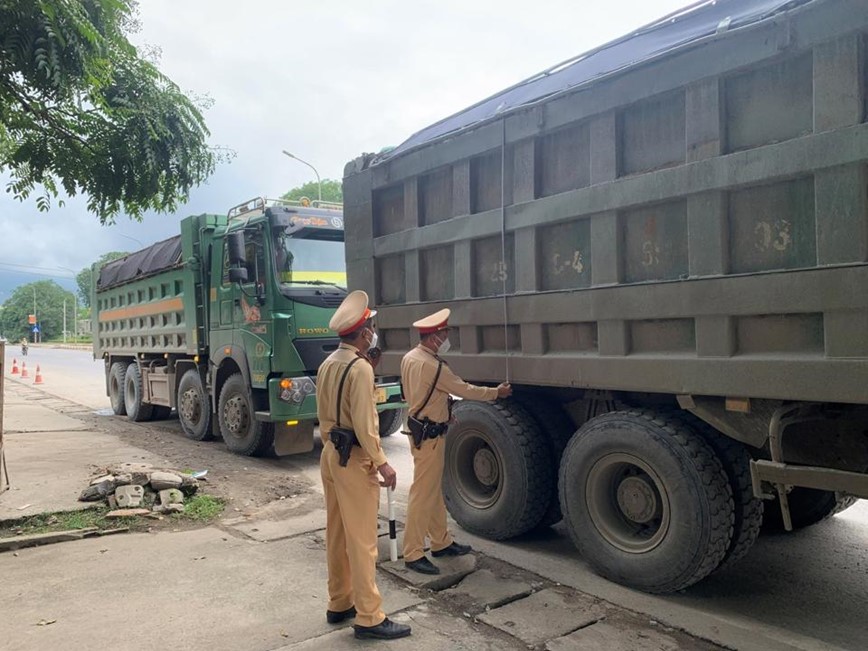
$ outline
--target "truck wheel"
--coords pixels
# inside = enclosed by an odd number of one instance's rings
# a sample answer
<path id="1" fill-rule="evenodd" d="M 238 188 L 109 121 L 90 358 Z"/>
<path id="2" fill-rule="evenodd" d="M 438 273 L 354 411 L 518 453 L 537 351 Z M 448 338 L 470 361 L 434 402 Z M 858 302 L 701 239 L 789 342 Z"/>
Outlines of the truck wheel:
<path id="1" fill-rule="evenodd" d="M 126 415 L 125 396 L 125 378 L 127 365 L 120 362 L 116 362 L 111 365 L 109 372 L 109 396 L 112 409 L 115 415 L 121 416 Z"/>
<path id="2" fill-rule="evenodd" d="M 556 401 L 549 398 L 527 394 L 514 395 L 512 399 L 524 408 L 533 418 L 541 432 L 549 439 L 552 455 L 552 468 L 558 468 L 562 454 L 576 430 L 574 423 L 561 406 Z M 552 482 L 552 496 L 547 510 L 537 527 L 548 527 L 562 520 L 562 514 L 559 501 L 557 482 Z"/>
<path id="3" fill-rule="evenodd" d="M 406 413 L 406 409 L 392 409 L 379 412 L 379 435 L 381 439 L 390 436 L 399 430 L 403 424 Z"/>
<path id="4" fill-rule="evenodd" d="M 211 416 L 210 401 L 202 383 L 200 373 L 195 369 L 189 369 L 182 377 L 178 386 L 177 403 L 177 409 L 180 422 L 185 435 L 192 440 L 201 441 L 213 439 Z"/>
<path id="5" fill-rule="evenodd" d="M 259 456 L 269 454 L 273 448 L 274 436 L 273 424 L 269 422 L 257 421 L 255 417 L 255 411 L 250 391 L 241 373 L 235 373 L 227 379 L 220 393 L 218 407 L 218 418 L 221 434 L 228 448 L 235 453 L 247 456 L 255 455 Z"/>
<path id="6" fill-rule="evenodd" d="M 150 420 L 153 412 L 153 406 L 142 401 L 143 394 L 142 387 L 142 379 L 137 363 L 133 362 L 127 367 L 125 376 L 124 387 L 124 397 L 126 413 L 129 420 L 136 422 L 141 422 Z"/>
<path id="7" fill-rule="evenodd" d="M 734 522 L 732 539 L 723 560 L 715 572 L 731 566 L 745 556 L 755 542 L 760 532 L 763 521 L 764 505 L 762 500 L 754 496 L 750 470 L 751 457 L 745 445 L 727 437 L 703 422 L 697 422 L 694 427 L 714 451 L 721 462 L 729 480 L 734 502 Z"/>
<path id="8" fill-rule="evenodd" d="M 680 590 L 704 578 L 718 566 L 727 552 L 733 529 L 733 500 L 728 478 L 714 452 L 696 433 L 673 420 L 652 411 L 631 410 L 608 413 L 592 419 L 580 428 L 567 447 L 561 462 L 559 477 L 560 503 L 570 537 L 584 558 L 603 576 L 619 583 L 648 592 L 665 593 Z"/>
<path id="9" fill-rule="evenodd" d="M 495 540 L 502 540 L 522 534 L 535 527 L 543 517 L 550 501 L 554 476 L 551 451 L 547 438 L 541 435 L 532 418 L 517 404 L 462 401 L 455 407 L 454 415 L 458 422 L 450 427 L 446 439 L 443 485 L 445 501 L 451 515 L 464 530 Z"/>
<path id="10" fill-rule="evenodd" d="M 855 504 L 857 498 L 830 491 L 800 487 L 795 487 L 788 495 L 788 500 L 793 530 L 804 528 L 826 520 Z M 772 532 L 786 532 L 778 501 L 767 504 L 763 525 L 764 530 Z"/>

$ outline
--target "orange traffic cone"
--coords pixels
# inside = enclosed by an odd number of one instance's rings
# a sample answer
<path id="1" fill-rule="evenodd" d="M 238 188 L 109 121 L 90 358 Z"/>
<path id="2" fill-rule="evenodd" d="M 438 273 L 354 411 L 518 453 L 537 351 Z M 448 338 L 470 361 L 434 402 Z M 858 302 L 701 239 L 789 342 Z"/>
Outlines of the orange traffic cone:
<path id="1" fill-rule="evenodd" d="M 29 374 L 26 367 L 26 363 L 22 361 L 21 372 L 21 378 L 25 378 L 29 377 Z"/>
<path id="2" fill-rule="evenodd" d="M 17 364 L 17 359 L 13 358 L 13 364 L 11 372 L 11 374 L 19 374 L 19 370 Z"/>
<path id="3" fill-rule="evenodd" d="M 43 379 L 41 374 L 40 367 L 41 366 L 37 365 L 35 378 L 34 379 L 34 385 L 43 384 Z"/>

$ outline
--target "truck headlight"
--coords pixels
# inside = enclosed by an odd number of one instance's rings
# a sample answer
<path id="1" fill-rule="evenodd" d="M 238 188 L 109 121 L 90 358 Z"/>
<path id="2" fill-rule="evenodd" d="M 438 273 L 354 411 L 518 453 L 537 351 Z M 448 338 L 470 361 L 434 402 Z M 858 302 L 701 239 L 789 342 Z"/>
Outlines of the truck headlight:
<path id="1" fill-rule="evenodd" d="M 297 404 L 301 404 L 307 396 L 315 393 L 315 385 L 312 379 L 306 376 L 291 378 L 282 378 L 279 383 L 279 387 L 278 396 L 281 401 Z"/>

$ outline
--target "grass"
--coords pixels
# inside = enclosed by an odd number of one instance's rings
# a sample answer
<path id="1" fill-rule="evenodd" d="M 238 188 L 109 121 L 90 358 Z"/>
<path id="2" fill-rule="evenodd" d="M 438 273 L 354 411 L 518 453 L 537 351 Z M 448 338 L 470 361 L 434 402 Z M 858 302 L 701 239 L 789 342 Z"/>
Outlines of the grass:
<path id="1" fill-rule="evenodd" d="M 179 519 L 188 519 L 203 522 L 209 522 L 217 518 L 222 512 L 225 506 L 224 502 L 218 498 L 210 495 L 200 493 L 185 501 L 185 511 L 181 514 L 177 514 L 172 517 Z"/>
<path id="2" fill-rule="evenodd" d="M 144 517 L 105 518 L 110 508 L 103 506 L 97 506 L 83 510 L 39 514 L 18 519 L 0 522 L 0 538 L 81 529 L 92 527 L 103 530 L 127 527 L 134 531 L 141 531 L 158 525 L 159 521 Z M 168 520 L 174 523 L 186 521 L 204 524 L 213 521 L 224 511 L 225 504 L 221 499 L 205 494 L 198 494 L 185 500 L 185 512 L 178 514 L 173 514 Z"/>

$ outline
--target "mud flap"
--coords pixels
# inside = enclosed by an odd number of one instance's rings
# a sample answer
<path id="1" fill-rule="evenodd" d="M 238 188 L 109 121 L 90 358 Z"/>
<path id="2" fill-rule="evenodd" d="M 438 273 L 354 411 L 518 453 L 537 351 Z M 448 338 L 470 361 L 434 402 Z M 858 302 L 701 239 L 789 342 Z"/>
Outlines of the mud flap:
<path id="1" fill-rule="evenodd" d="M 314 421 L 311 420 L 307 421 L 301 421 L 294 425 L 289 425 L 285 422 L 278 422 L 274 423 L 274 450 L 276 455 L 281 456 L 304 453 L 313 450 L 314 444 L 313 438 L 314 428 Z"/>

